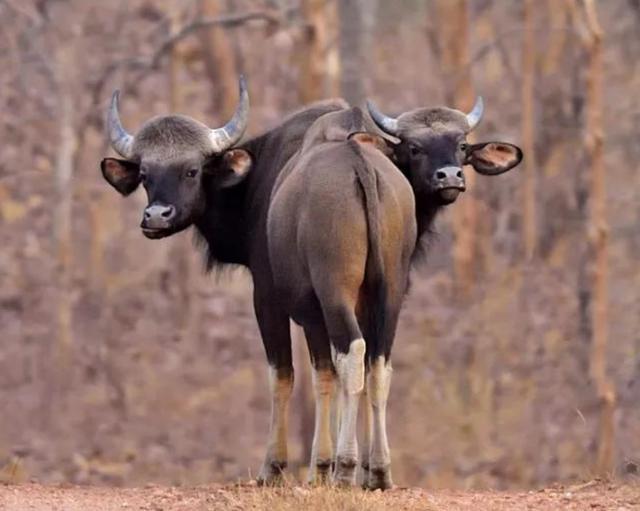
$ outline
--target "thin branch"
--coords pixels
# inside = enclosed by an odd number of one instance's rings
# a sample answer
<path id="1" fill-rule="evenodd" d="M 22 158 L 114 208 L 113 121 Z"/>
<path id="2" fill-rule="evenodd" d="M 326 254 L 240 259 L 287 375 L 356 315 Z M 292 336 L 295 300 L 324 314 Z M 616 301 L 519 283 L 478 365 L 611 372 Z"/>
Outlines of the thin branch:
<path id="1" fill-rule="evenodd" d="M 98 104 L 102 98 L 104 86 L 114 73 L 122 69 L 138 70 L 143 73 L 157 69 L 163 57 L 172 50 L 175 45 L 196 31 L 217 26 L 228 28 L 235 28 L 251 21 L 265 21 L 271 25 L 278 25 L 282 22 L 279 17 L 263 11 L 254 11 L 245 13 L 227 15 L 214 18 L 205 18 L 189 23 L 160 43 L 156 51 L 146 57 L 140 56 L 127 58 L 110 63 L 102 74 L 94 83 L 92 89 L 92 105 Z"/>
<path id="2" fill-rule="evenodd" d="M 603 31 L 598 20 L 595 5 L 592 0 L 585 0 L 584 3 L 587 25 L 590 33 L 595 41 L 599 42 L 603 36 Z"/>
<path id="3" fill-rule="evenodd" d="M 478 48 L 470 60 L 469 67 L 473 66 L 476 60 L 480 60 L 486 56 L 492 48 L 500 43 L 505 39 L 516 34 L 524 33 L 524 26 L 520 26 L 499 32 L 493 40 Z M 547 33 L 560 31 L 565 32 L 576 37 L 580 37 L 579 31 L 574 28 L 566 26 L 568 27 L 551 27 L 537 28 L 532 31 L 535 33 Z"/>
<path id="4" fill-rule="evenodd" d="M 262 11 L 253 11 L 251 12 L 227 15 L 213 18 L 204 18 L 189 23 L 173 34 L 162 41 L 155 52 L 148 56 L 129 57 L 121 60 L 111 62 L 100 76 L 93 83 L 91 87 L 91 105 L 96 106 L 102 101 L 105 86 L 114 73 L 122 69 L 137 70 L 142 74 L 158 69 L 162 59 L 179 42 L 195 32 L 216 26 L 221 26 L 227 28 L 237 28 L 248 22 L 255 21 L 264 21 L 271 25 L 280 25 L 282 21 L 281 17 Z M 97 120 L 95 108 L 90 108 L 83 122 L 89 124 Z"/>
<path id="5" fill-rule="evenodd" d="M 6 6 L 17 14 L 22 15 L 29 19 L 33 23 L 37 24 L 42 22 L 42 18 L 37 11 L 38 10 L 32 8 L 24 2 L 18 2 L 14 0 L 3 0 L 0 4 Z"/>
<path id="6" fill-rule="evenodd" d="M 517 75 L 507 59 L 505 58 L 506 54 L 506 50 L 504 46 L 504 40 L 516 34 L 524 33 L 524 27 L 520 26 L 514 28 L 508 29 L 499 33 L 490 41 L 479 47 L 471 57 L 467 65 L 457 71 L 449 77 L 452 83 L 457 83 L 468 71 L 485 58 L 495 49 L 501 52 L 506 67 L 510 78 L 515 81 Z M 542 32 L 543 33 L 558 31 L 566 32 L 572 36 L 580 38 L 581 36 L 580 32 L 574 28 L 570 27 L 547 27 L 543 28 L 538 28 L 533 30 L 534 33 Z"/>
<path id="7" fill-rule="evenodd" d="M 264 21 L 271 25 L 278 25 L 282 22 L 279 17 L 273 15 L 263 11 L 257 11 L 241 14 L 235 14 L 213 18 L 207 18 L 195 21 L 187 25 L 161 43 L 159 47 L 154 54 L 150 57 L 148 65 L 149 69 L 155 69 L 158 65 L 162 57 L 170 51 L 177 43 L 191 34 L 195 31 L 216 26 L 221 26 L 227 28 L 235 28 L 249 21 L 259 20 Z"/>

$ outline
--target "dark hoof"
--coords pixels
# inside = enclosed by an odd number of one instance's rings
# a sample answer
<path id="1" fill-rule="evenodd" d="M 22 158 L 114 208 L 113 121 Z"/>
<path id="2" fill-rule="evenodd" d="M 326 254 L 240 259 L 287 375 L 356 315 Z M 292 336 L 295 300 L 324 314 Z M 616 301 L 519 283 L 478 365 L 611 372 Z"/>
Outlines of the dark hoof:
<path id="1" fill-rule="evenodd" d="M 284 484 L 284 471 L 287 465 L 287 462 L 275 461 L 265 462 L 256 480 L 258 486 L 279 486 Z"/>
<path id="2" fill-rule="evenodd" d="M 361 465 L 362 472 L 361 473 L 362 489 L 365 489 L 364 490 L 368 489 L 369 473 L 369 463 L 364 461 Z"/>
<path id="3" fill-rule="evenodd" d="M 393 488 L 393 483 L 391 477 L 390 467 L 380 467 L 370 468 L 368 480 L 364 484 L 365 489 L 371 490 L 375 490 L 379 489 L 384 491 Z"/>
<path id="4" fill-rule="evenodd" d="M 336 464 L 336 469 L 334 475 L 334 483 L 339 486 L 348 487 L 354 486 L 356 483 L 356 475 L 357 459 L 353 458 L 338 458 Z"/>
<path id="5" fill-rule="evenodd" d="M 315 465 L 315 467 L 311 467 L 310 475 L 308 481 L 309 484 L 314 485 L 326 485 L 330 483 L 331 475 L 332 468 L 333 464 L 332 460 L 318 460 Z"/>

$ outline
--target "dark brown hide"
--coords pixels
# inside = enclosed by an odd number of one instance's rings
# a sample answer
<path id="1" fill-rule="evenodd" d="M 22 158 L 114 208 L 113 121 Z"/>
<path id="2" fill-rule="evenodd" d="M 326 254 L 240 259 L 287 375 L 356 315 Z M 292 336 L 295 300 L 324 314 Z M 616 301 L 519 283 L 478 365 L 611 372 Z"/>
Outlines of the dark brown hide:
<path id="1" fill-rule="evenodd" d="M 416 225 L 413 193 L 406 178 L 379 148 L 386 145 L 380 137 L 364 132 L 363 116 L 359 108 L 326 114 L 310 128 L 300 151 L 289 162 L 273 192 L 267 227 L 269 254 L 276 291 L 274 296 L 293 319 L 303 326 L 315 370 L 314 381 L 321 375 L 335 371 L 342 402 L 341 419 L 337 444 L 331 450 L 327 424 L 329 413 L 320 388 L 316 387 L 316 427 L 313 451 L 323 450 L 325 458 L 312 454 L 311 473 L 323 474 L 331 464 L 331 452 L 335 453 L 334 481 L 338 484 L 353 485 L 358 463 L 356 425 L 360 398 L 365 386 L 369 385 L 373 418 L 372 443 L 366 445 L 362 463 L 366 469 L 365 484 L 373 489 L 392 487 L 384 413 L 391 368 L 389 359 L 402 300 L 407 288 L 411 257 L 416 245 Z M 365 367 L 371 368 L 367 381 Z"/>
<path id="2" fill-rule="evenodd" d="M 395 327 L 396 310 L 406 289 L 408 262 L 416 243 L 413 194 L 406 179 L 377 147 L 387 147 L 379 137 L 365 133 L 361 110 L 353 109 L 323 116 L 309 130 L 300 152 L 294 156 L 285 169 L 275 188 L 269 213 L 268 231 L 269 251 L 278 296 L 290 315 L 306 329 L 324 323 L 335 349 L 346 353 L 350 341 L 364 336 L 369 357 L 388 356 Z M 390 311 L 391 329 L 384 326 L 379 330 L 363 312 L 377 310 L 379 320 Z M 333 307 L 342 310 L 335 322 L 327 322 L 327 309 Z M 325 348 L 318 348 L 316 363 L 332 363 L 321 358 L 328 353 L 329 338 Z M 387 303 L 375 303 L 380 297 L 376 286 L 384 287 Z"/>

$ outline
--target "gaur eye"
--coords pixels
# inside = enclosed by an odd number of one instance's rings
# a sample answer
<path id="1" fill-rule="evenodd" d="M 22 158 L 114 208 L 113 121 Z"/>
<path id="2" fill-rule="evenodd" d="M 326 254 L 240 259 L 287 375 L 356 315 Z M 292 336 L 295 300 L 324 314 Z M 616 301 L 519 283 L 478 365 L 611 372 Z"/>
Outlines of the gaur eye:
<path id="1" fill-rule="evenodd" d="M 415 156 L 421 153 L 421 151 L 420 147 L 414 144 L 410 144 L 409 147 L 410 154 L 413 156 Z"/>
<path id="2" fill-rule="evenodd" d="M 186 176 L 190 178 L 194 178 L 197 175 L 198 171 L 197 169 L 191 169 L 187 171 Z"/>
<path id="3" fill-rule="evenodd" d="M 140 180 L 143 184 L 144 183 L 147 181 L 147 172 L 143 170 L 141 170 L 139 174 Z"/>
<path id="4" fill-rule="evenodd" d="M 469 146 L 466 142 L 461 142 L 459 146 L 460 151 L 465 152 L 468 150 Z"/>

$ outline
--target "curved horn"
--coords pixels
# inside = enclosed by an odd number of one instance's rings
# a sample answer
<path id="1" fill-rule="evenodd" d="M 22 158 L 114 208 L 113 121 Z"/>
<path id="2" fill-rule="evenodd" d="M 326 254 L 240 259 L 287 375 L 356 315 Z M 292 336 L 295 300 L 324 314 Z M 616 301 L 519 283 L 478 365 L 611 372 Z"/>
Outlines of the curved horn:
<path id="1" fill-rule="evenodd" d="M 396 118 L 391 117 L 387 116 L 378 110 L 374 104 L 371 101 L 367 100 L 367 108 L 369 113 L 371 117 L 379 128 L 384 132 L 393 136 L 397 136 L 398 130 L 398 122 Z"/>
<path id="2" fill-rule="evenodd" d="M 119 96 L 120 90 L 115 90 L 113 94 L 107 116 L 107 126 L 110 142 L 114 150 L 124 158 L 129 159 L 133 156 L 132 151 L 134 141 L 134 137 L 125 130 L 121 123 L 118 110 Z"/>
<path id="3" fill-rule="evenodd" d="M 231 120 L 224 126 L 220 128 L 210 130 L 209 136 L 211 143 L 213 152 L 217 153 L 222 152 L 231 147 L 240 140 L 246 129 L 248 123 L 249 105 L 249 95 L 245 78 L 241 75 L 239 79 L 239 93 L 240 97 L 238 106 Z"/>
<path id="4" fill-rule="evenodd" d="M 479 123 L 483 115 L 484 109 L 484 105 L 482 97 L 478 96 L 476 100 L 475 104 L 471 112 L 465 115 L 469 126 L 469 131 L 473 130 Z"/>

